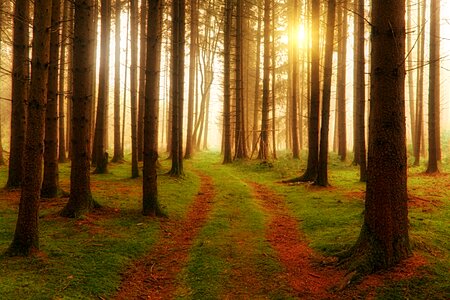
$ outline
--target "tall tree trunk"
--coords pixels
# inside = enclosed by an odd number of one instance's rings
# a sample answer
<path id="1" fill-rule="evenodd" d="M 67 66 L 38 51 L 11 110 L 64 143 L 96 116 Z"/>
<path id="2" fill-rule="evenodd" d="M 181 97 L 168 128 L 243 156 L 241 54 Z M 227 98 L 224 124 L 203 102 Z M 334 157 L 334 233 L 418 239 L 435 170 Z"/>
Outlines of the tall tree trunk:
<path id="1" fill-rule="evenodd" d="M 228 164 L 232 162 L 231 143 L 231 111 L 230 78 L 231 70 L 230 65 L 231 53 L 230 48 L 231 38 L 232 16 L 232 5 L 231 0 L 225 0 L 225 7 L 224 11 L 225 15 L 224 17 L 225 21 L 224 28 L 224 109 L 223 116 L 224 132 L 223 149 L 224 155 L 223 164 Z"/>
<path id="2" fill-rule="evenodd" d="M 123 159 L 123 153 L 121 144 L 120 125 L 120 74 L 121 42 L 121 0 L 115 0 L 115 50 L 114 73 L 114 146 L 112 162 L 121 162 Z"/>
<path id="3" fill-rule="evenodd" d="M 144 157 L 143 180 L 143 207 L 142 214 L 148 216 L 160 216 L 162 213 L 158 200 L 157 177 L 158 141 L 158 124 L 159 102 L 159 86 L 160 70 L 161 48 L 162 34 L 161 30 L 162 24 L 163 0 L 149 0 L 149 5 L 147 46 L 146 75 L 146 92 L 144 122 Z"/>
<path id="4" fill-rule="evenodd" d="M 194 101 L 195 83 L 197 48 L 198 24 L 198 17 L 197 0 L 191 0 L 190 23 L 191 34 L 190 35 L 190 57 L 189 70 L 188 105 L 187 129 L 185 156 L 186 160 L 192 157 L 193 127 L 193 121 Z"/>
<path id="5" fill-rule="evenodd" d="M 372 8 L 372 35 L 371 98 L 367 188 L 365 206 L 364 221 L 358 241 L 351 251 L 352 255 L 349 260 L 350 268 L 365 273 L 390 268 L 410 255 L 410 251 L 408 231 L 407 184 L 407 167 L 405 137 L 406 133 L 405 122 L 404 82 L 405 78 L 405 1 L 374 0 Z M 386 51 L 386 49 L 396 49 L 396 51 Z"/>
<path id="6" fill-rule="evenodd" d="M 272 9 L 272 39 L 271 49 L 272 69 L 272 86 L 271 88 L 272 92 L 271 96 L 272 118 L 272 145 L 273 151 L 272 155 L 273 159 L 277 159 L 276 134 L 276 64 L 275 39 L 276 41 L 275 35 L 275 31 L 276 13 L 277 13 L 274 0 L 271 1 Z"/>
<path id="7" fill-rule="evenodd" d="M 339 50 L 338 54 L 337 93 L 337 110 L 338 154 L 342 162 L 345 161 L 347 152 L 346 115 L 346 70 L 347 48 L 347 31 L 348 23 L 347 4 L 347 0 L 344 0 L 341 5 L 340 12 L 342 22 L 339 26 Z"/>
<path id="8" fill-rule="evenodd" d="M 184 49 L 185 45 L 185 0 L 172 1 L 172 43 L 171 62 L 172 66 L 171 71 L 171 96 L 173 105 L 172 118 L 172 146 L 171 150 L 172 158 L 172 165 L 169 173 L 173 176 L 179 176 L 183 175 L 183 150 L 182 152 L 183 122 L 184 84 L 184 57 L 185 53 Z"/>
<path id="9" fill-rule="evenodd" d="M 413 5 L 411 0 L 407 0 L 407 13 L 406 17 L 407 23 L 407 37 L 406 44 L 407 54 L 406 52 L 407 58 L 407 67 L 408 71 L 407 75 L 408 79 L 408 97 L 410 116 L 410 125 L 411 139 L 411 143 L 414 148 L 416 135 L 415 130 L 416 130 L 415 125 L 416 122 L 415 115 L 414 86 L 414 72 L 412 71 L 413 67 L 413 55 L 412 57 L 413 49 L 412 22 L 413 15 L 412 14 L 412 7 Z"/>
<path id="10" fill-rule="evenodd" d="M 14 28 L 13 39 L 12 85 L 12 95 L 11 122 L 10 145 L 10 153 L 8 175 L 7 188 L 19 188 L 22 182 L 23 170 L 22 165 L 25 135 L 26 121 L 25 103 L 28 99 L 29 56 L 28 51 L 29 34 L 28 30 L 29 18 L 29 6 L 30 2 L 27 0 L 16 0 L 15 4 L 13 24 Z"/>
<path id="11" fill-rule="evenodd" d="M 68 20 L 71 20 L 68 23 L 68 37 L 67 58 L 68 62 L 67 63 L 67 89 L 66 118 L 66 147 L 68 154 L 68 158 L 71 159 L 72 155 L 72 123 L 73 87 L 73 62 L 74 34 L 74 16 L 75 10 L 74 6 L 73 1 L 69 1 L 69 11 Z"/>
<path id="12" fill-rule="evenodd" d="M 359 148 L 360 144 L 359 138 L 360 138 L 359 130 L 361 127 L 359 123 L 360 119 L 358 114 L 360 111 L 359 104 L 360 106 L 359 91 L 360 87 L 358 84 L 359 79 L 358 72 L 358 65 L 360 40 L 360 36 L 364 34 L 359 32 L 360 28 L 359 23 L 360 16 L 358 16 L 359 12 L 359 6 L 360 0 L 353 0 L 354 8 L 353 21 L 354 32 L 354 36 L 353 41 L 354 45 L 353 58 L 354 63 L 353 66 L 353 149 L 354 155 L 352 164 L 356 166 L 360 164 L 360 156 L 359 158 L 361 152 Z"/>
<path id="13" fill-rule="evenodd" d="M 45 123 L 44 156 L 44 172 L 41 193 L 41 197 L 46 198 L 53 198 L 57 196 L 59 191 L 58 147 L 58 71 L 60 36 L 60 23 L 61 11 L 60 0 L 52 0 L 51 23 L 52 28 L 50 42 L 50 64 L 48 72 L 48 87 L 46 113 Z"/>
<path id="14" fill-rule="evenodd" d="M 440 53 L 439 49 L 440 45 L 439 27 L 440 17 L 440 5 L 439 0 L 431 0 L 430 5 L 430 13 L 431 17 L 430 26 L 430 60 L 429 64 L 430 68 L 429 73 L 429 90 L 428 113 L 428 154 L 429 158 L 426 173 L 435 173 L 439 172 L 437 162 L 439 158 L 438 152 L 439 146 L 438 140 L 439 130 L 439 116 L 438 109 L 439 111 L 440 83 L 439 69 L 440 67 Z"/>
<path id="15" fill-rule="evenodd" d="M 96 131 L 96 103 L 98 105 L 97 92 L 100 87 L 101 83 L 99 77 L 98 87 L 97 84 L 97 59 L 98 37 L 97 39 L 98 34 L 97 29 L 98 29 L 99 11 L 99 0 L 93 0 L 93 15 L 92 15 L 94 26 L 94 30 L 92 33 L 92 38 L 94 42 L 93 48 L 94 49 L 94 63 L 92 77 L 93 75 L 92 92 L 93 98 L 91 111 L 90 124 L 91 128 L 90 133 L 90 139 L 91 153 L 97 149 L 98 149 L 97 143 L 94 136 Z M 92 155 L 92 164 L 95 165 L 96 163 L 97 155 Z"/>
<path id="16" fill-rule="evenodd" d="M 27 117 L 28 123 L 26 134 L 23 161 L 24 173 L 22 184 L 22 192 L 19 207 L 19 211 L 14 238 L 7 252 L 11 255 L 29 255 L 33 252 L 39 249 L 38 224 L 40 190 L 42 177 L 43 143 L 44 138 L 45 110 L 47 95 L 47 87 L 49 64 L 50 32 L 48 29 L 51 24 L 52 0 L 35 0 L 34 5 L 33 42 L 32 66 L 30 96 L 28 102 Z"/>
<path id="17" fill-rule="evenodd" d="M 262 4 L 261 6 L 258 0 L 258 12 L 256 46 L 256 54 L 255 77 L 255 89 L 253 111 L 253 115 L 252 138 L 252 152 L 255 152 L 257 150 L 258 134 L 258 129 L 260 102 L 259 98 L 260 96 L 260 77 L 261 43 L 261 30 L 262 24 L 261 20 L 262 12 Z"/>
<path id="18" fill-rule="evenodd" d="M 293 179 L 292 181 L 315 181 L 318 172 L 319 140 L 318 132 L 319 130 L 319 118 L 320 96 L 320 53 L 319 49 L 320 35 L 320 1 L 316 0 L 312 0 L 312 24 L 311 31 L 312 29 L 311 40 L 311 75 L 310 100 L 310 104 L 308 120 L 309 121 L 308 132 L 308 153 L 307 168 L 305 172 L 301 177 Z"/>
<path id="19" fill-rule="evenodd" d="M 90 142 L 89 138 L 91 129 L 90 122 L 92 103 L 92 75 L 94 62 L 93 55 L 94 50 L 92 37 L 93 25 L 93 0 L 75 0 L 75 18 L 73 60 L 73 95 L 72 99 L 73 103 L 72 142 L 72 159 L 70 181 L 70 196 L 69 201 L 63 209 L 61 213 L 62 216 L 74 218 L 92 210 L 97 204 L 92 197 L 90 187 Z"/>
<path id="20" fill-rule="evenodd" d="M 424 104 L 423 97 L 424 80 L 425 50 L 425 33 L 426 11 L 427 1 L 423 0 L 422 5 L 418 5 L 419 9 L 418 18 L 419 29 L 420 29 L 419 33 L 417 51 L 418 63 L 421 67 L 417 69 L 417 88 L 416 93 L 417 97 L 416 102 L 416 115 L 415 132 L 416 136 L 414 140 L 414 166 L 419 166 L 420 164 L 421 149 L 424 149 L 425 144 L 421 142 L 424 140 L 423 108 Z"/>
<path id="21" fill-rule="evenodd" d="M 298 129 L 298 112 L 297 107 L 298 109 L 299 75 L 299 54 L 298 31 L 299 24 L 298 19 L 299 19 L 298 8 L 299 10 L 298 0 L 293 0 L 294 4 L 293 11 L 293 23 L 294 27 L 292 39 L 293 52 L 292 69 L 292 74 L 291 109 L 291 115 L 290 119 L 291 123 L 292 150 L 294 160 L 295 159 L 299 159 L 299 152 Z"/>
<path id="22" fill-rule="evenodd" d="M 264 3 L 264 59 L 263 63 L 264 67 L 263 78 L 263 88 L 262 111 L 262 120 L 261 125 L 260 144 L 258 158 L 264 160 L 268 160 L 269 150 L 268 140 L 269 136 L 269 100 L 270 86 L 269 88 L 270 80 L 270 32 L 271 20 L 270 15 L 271 13 L 270 0 L 265 0 Z"/>
<path id="23" fill-rule="evenodd" d="M 334 31 L 336 11 L 336 0 L 328 0 L 327 30 L 326 33 L 326 44 L 324 66 L 324 78 L 322 98 L 322 117 L 320 137 L 320 147 L 318 173 L 315 184 L 321 186 L 328 186 L 328 156 L 329 134 L 330 101 L 331 95 L 331 85 L 332 75 L 333 59 L 334 37 Z"/>
<path id="24" fill-rule="evenodd" d="M 236 104 L 235 119 L 235 159 L 246 159 L 247 155 L 245 130 L 244 117 L 245 113 L 244 110 L 243 87 L 243 83 L 242 76 L 243 72 L 242 65 L 242 59 L 243 55 L 242 48 L 243 37 L 242 32 L 242 21 L 243 17 L 242 15 L 243 5 L 242 0 L 237 0 L 236 31 L 236 51 L 235 55 L 236 63 L 236 74 L 235 78 L 236 84 L 236 96 L 235 100 Z"/>
<path id="25" fill-rule="evenodd" d="M 147 0 L 141 0 L 140 21 L 140 52 L 139 75 L 139 79 L 138 118 L 138 131 L 137 135 L 138 139 L 138 161 L 143 161 L 144 125 L 145 97 L 146 73 L 145 67 L 146 65 L 147 36 Z"/>
<path id="26" fill-rule="evenodd" d="M 356 87 L 358 106 L 357 114 L 358 122 L 358 126 L 357 130 L 359 146 L 358 145 L 359 155 L 358 154 L 360 169 L 360 181 L 365 182 L 367 178 L 366 152 L 365 123 L 365 104 L 366 100 L 365 91 L 365 54 L 364 21 L 365 23 L 364 14 L 364 0 L 358 0 L 358 27 L 357 66 L 357 76 Z"/>
<path id="27" fill-rule="evenodd" d="M 65 108 L 66 88 L 66 63 L 68 60 L 65 55 L 71 52 L 67 49 L 70 47 L 68 40 L 69 40 L 69 25 L 72 21 L 69 17 L 69 12 L 72 8 L 71 2 L 67 0 L 63 0 L 63 11 L 62 22 L 60 54 L 59 81 L 58 108 L 58 159 L 59 163 L 64 163 L 67 161 L 66 152 L 66 131 L 65 120 L 66 116 L 64 106 Z"/>
<path id="28" fill-rule="evenodd" d="M 103 174 L 108 172 L 107 168 L 108 162 L 108 155 L 106 151 L 106 129 L 108 110 L 107 112 L 108 107 L 107 102 L 109 102 L 109 82 L 110 40 L 111 14 L 111 0 L 101 0 L 101 43 L 100 58 L 99 81 L 98 95 L 96 117 L 93 155 L 94 157 L 93 161 L 95 164 L 96 168 L 94 172 L 98 174 Z"/>
<path id="29" fill-rule="evenodd" d="M 2 53 L 3 41 L 4 22 L 4 18 L 3 14 L 9 13 L 9 1 L 2 1 L 0 4 L 0 53 Z M 0 121 L 0 166 L 6 165 L 5 164 L 5 162 L 3 153 L 2 132 L 2 125 Z M 0 56 L 0 68 L 3 68 L 1 54 Z M 1 106 L 0 107 L 0 118 L 2 113 Z M 0 73 L 0 81 L 1 79 L 2 75 Z"/>
<path id="30" fill-rule="evenodd" d="M 131 166 L 132 164 L 131 177 L 136 179 L 139 175 L 138 162 L 138 155 L 137 118 L 138 109 L 137 104 L 137 94 L 138 74 L 137 70 L 138 54 L 138 35 L 137 28 L 138 24 L 137 20 L 138 16 L 138 0 L 130 0 L 131 10 L 130 26 L 131 48 L 130 82 L 130 92 L 131 114 L 131 137 L 132 159 Z"/>

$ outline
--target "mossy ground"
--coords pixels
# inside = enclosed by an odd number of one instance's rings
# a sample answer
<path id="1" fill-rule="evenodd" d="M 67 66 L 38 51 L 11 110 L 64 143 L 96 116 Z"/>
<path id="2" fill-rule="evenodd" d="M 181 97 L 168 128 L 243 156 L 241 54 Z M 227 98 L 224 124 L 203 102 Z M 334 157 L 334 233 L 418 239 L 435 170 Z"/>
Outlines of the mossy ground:
<path id="1" fill-rule="evenodd" d="M 286 299 L 292 297 L 290 286 L 282 282 L 273 283 L 284 270 L 263 234 L 268 215 L 252 198 L 248 180 L 267 186 L 278 194 L 283 195 L 288 209 L 299 222 L 299 230 L 303 232 L 310 247 L 328 257 L 350 248 L 358 237 L 362 221 L 364 184 L 358 182 L 358 169 L 332 155 L 330 161 L 330 187 L 324 189 L 307 184 L 285 185 L 280 181 L 300 175 L 306 159 L 293 160 L 287 155 L 279 154 L 279 159 L 268 163 L 257 161 L 242 161 L 223 167 L 219 153 L 197 153 L 194 159 L 187 161 L 185 167 L 186 174 L 181 180 L 164 175 L 169 169 L 171 162 L 162 160 L 159 179 L 161 205 L 170 218 L 182 218 L 198 191 L 201 182 L 193 170 L 198 170 L 213 178 L 217 191 L 209 218 L 193 242 L 187 263 L 177 277 L 175 297 L 181 299 L 218 299 L 237 295 L 277 299 Z M 40 216 L 40 234 L 41 252 L 30 258 L 12 258 L 1 256 L 0 293 L 2 299 L 97 299 L 112 297 L 121 283 L 121 275 L 133 261 L 151 252 L 161 235 L 158 219 L 143 217 L 141 213 L 141 178 L 130 179 L 131 169 L 129 163 L 109 165 L 109 174 L 92 176 L 93 197 L 104 207 L 100 210 L 77 219 L 64 219 L 57 214 L 68 199 L 50 199 L 42 202 Z M 414 276 L 384 283 L 377 288 L 376 294 L 379 299 L 448 299 L 450 292 L 449 279 L 450 261 L 450 174 L 450 162 L 444 158 L 441 169 L 445 174 L 434 176 L 424 175 L 425 165 L 409 169 L 409 193 L 411 197 L 409 213 L 411 242 L 414 253 L 426 258 L 427 264 L 418 268 Z M 5 251 L 12 239 L 17 213 L 19 191 L 1 190 L 0 195 L 0 254 Z M 69 165 L 61 164 L 61 187 L 68 192 Z M 7 171 L 5 167 L 0 167 L 0 187 L 6 183 Z M 253 273 L 251 287 L 240 280 Z"/>

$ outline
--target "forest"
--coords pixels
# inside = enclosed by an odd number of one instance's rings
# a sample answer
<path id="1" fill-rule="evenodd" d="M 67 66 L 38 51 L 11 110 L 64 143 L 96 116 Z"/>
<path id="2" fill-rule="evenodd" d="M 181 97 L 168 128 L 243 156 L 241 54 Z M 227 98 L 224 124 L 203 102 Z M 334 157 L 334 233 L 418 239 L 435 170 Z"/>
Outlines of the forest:
<path id="1" fill-rule="evenodd" d="M 0 299 L 450 299 L 450 105 L 448 91 L 450 87 L 450 3 L 433 0 L 0 0 Z"/>

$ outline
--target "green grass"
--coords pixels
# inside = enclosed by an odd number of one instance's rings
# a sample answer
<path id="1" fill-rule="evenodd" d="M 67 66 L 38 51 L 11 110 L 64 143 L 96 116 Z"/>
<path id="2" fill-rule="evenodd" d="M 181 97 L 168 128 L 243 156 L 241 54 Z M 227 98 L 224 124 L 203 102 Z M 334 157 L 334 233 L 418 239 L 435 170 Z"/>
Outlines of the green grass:
<path id="1" fill-rule="evenodd" d="M 332 154 L 330 160 L 330 188 L 322 189 L 306 184 L 290 185 L 282 184 L 281 180 L 299 176 L 305 167 L 305 152 L 300 160 L 293 160 L 286 154 L 281 153 L 278 160 L 262 163 L 258 161 L 242 161 L 224 166 L 219 153 L 198 153 L 194 159 L 185 162 L 185 176 L 180 180 L 165 175 L 171 162 L 163 160 L 159 176 L 159 199 L 164 210 L 170 218 L 181 219 L 199 190 L 200 180 L 193 170 L 200 170 L 213 178 L 217 194 L 213 200 L 211 215 L 193 243 L 187 264 L 177 279 L 176 298 L 181 299 L 224 299 L 230 291 L 237 290 L 245 296 L 246 291 L 236 271 L 253 272 L 255 282 L 263 282 L 262 286 L 250 286 L 248 291 L 254 298 L 289 299 L 291 290 L 283 283 L 274 283 L 282 269 L 270 244 L 265 240 L 264 230 L 269 217 L 252 197 L 248 180 L 266 185 L 285 198 L 288 209 L 299 222 L 299 230 L 303 230 L 310 247 L 327 256 L 334 255 L 349 248 L 357 239 L 362 221 L 364 183 L 359 183 L 358 168 L 350 165 L 350 160 L 342 163 Z M 92 188 L 95 199 L 108 208 L 102 213 L 112 215 L 105 217 L 86 216 L 72 221 L 58 217 L 57 213 L 67 199 L 53 200 L 62 202 L 54 205 L 44 204 L 40 214 L 40 238 L 42 254 L 31 258 L 18 258 L 0 257 L 0 299 L 89 299 L 108 298 L 114 294 L 120 282 L 121 274 L 133 260 L 150 253 L 160 234 L 158 220 L 141 217 L 142 178 L 130 179 L 130 164 L 110 165 L 110 174 L 92 176 Z M 429 264 L 419 269 L 419 276 L 398 282 L 387 282 L 376 291 L 378 299 L 448 299 L 450 294 L 449 278 L 450 262 L 450 175 L 426 176 L 422 172 L 427 168 L 424 163 L 418 167 L 409 167 L 409 194 L 426 200 L 430 205 L 409 208 L 411 244 L 414 252 L 426 258 Z M 17 203 L 7 199 L 13 195 L 18 196 L 18 192 L 0 191 L 0 254 L 5 251 L 12 239 L 17 215 Z M 64 163 L 61 167 L 61 186 L 68 191 L 69 166 Z M 0 167 L 0 187 L 6 183 L 7 171 L 5 167 Z M 445 157 L 440 169 L 450 174 L 450 160 Z"/>
<path id="2" fill-rule="evenodd" d="M 231 166 L 224 166 L 219 163 L 219 158 L 216 154 L 206 153 L 190 162 L 195 168 L 201 170 L 213 178 L 217 194 L 213 201 L 214 207 L 209 220 L 200 233 L 191 251 L 187 267 L 178 280 L 182 281 L 182 286 L 177 293 L 177 299 L 221 299 L 226 298 L 227 293 L 237 290 L 243 294 L 232 294 L 236 297 L 243 297 L 248 294 L 256 297 L 269 296 L 275 299 L 285 299 L 289 298 L 288 288 L 279 283 L 275 289 L 273 283 L 276 274 L 283 271 L 275 258 L 275 254 L 264 237 L 266 217 L 252 197 L 250 187 L 245 183 L 246 177 L 236 176 L 235 169 Z M 251 275 L 253 281 L 265 283 L 257 289 L 253 286 L 243 286 L 250 279 L 244 275 Z M 235 274 L 232 270 L 243 270 L 244 274 Z M 240 285 L 239 289 L 235 285 Z"/>
<path id="3" fill-rule="evenodd" d="M 111 217 L 96 218 L 90 215 L 77 219 L 70 220 L 62 218 L 57 215 L 63 204 L 40 210 L 40 247 L 43 254 L 29 258 L 18 258 L 0 257 L 1 272 L 0 279 L 0 299 L 90 299 L 107 298 L 116 292 L 121 280 L 121 274 L 133 260 L 149 252 L 159 237 L 159 228 L 157 220 L 144 217 L 140 214 L 141 204 L 142 178 L 129 179 L 131 173 L 129 164 L 111 165 L 109 174 L 91 176 L 93 196 L 101 205 L 111 208 Z M 163 162 L 159 179 L 161 204 L 169 215 L 176 218 L 183 214 L 198 189 L 199 179 L 188 171 L 184 180 L 177 182 L 164 174 L 167 170 L 168 162 Z M 5 251 L 12 239 L 18 208 L 7 201 L 0 201 L 0 254 Z M 63 188 L 68 189 L 69 166 L 65 163 L 61 168 L 61 181 Z M 0 182 L 4 181 L 4 168 L 0 168 Z M 52 201 L 67 201 L 57 199 Z"/>
<path id="4" fill-rule="evenodd" d="M 321 189 L 308 184 L 290 185 L 280 184 L 281 180 L 299 176 L 305 167 L 306 157 L 296 161 L 291 160 L 288 155 L 281 155 L 279 159 L 267 164 L 262 164 L 257 161 L 248 161 L 234 164 L 235 169 L 245 176 L 270 187 L 279 193 L 285 195 L 287 204 L 295 217 L 300 221 L 300 227 L 305 233 L 312 248 L 326 255 L 334 255 L 351 247 L 357 239 L 363 219 L 364 202 L 359 195 L 365 188 L 364 184 L 359 182 L 359 170 L 348 162 L 340 162 L 335 155 L 331 155 L 329 177 L 331 188 Z M 409 168 L 408 193 L 432 200 L 438 200 L 435 205 L 426 208 L 414 207 L 409 208 L 411 244 L 414 252 L 423 256 L 430 262 L 427 266 L 420 268 L 419 277 L 394 283 L 386 283 L 386 286 L 379 288 L 378 299 L 448 299 L 450 295 L 450 284 L 448 279 L 450 275 L 450 243 L 449 239 L 450 233 L 450 173 L 450 161 L 444 159 L 440 169 L 448 174 L 436 177 L 423 175 L 426 165 Z"/>

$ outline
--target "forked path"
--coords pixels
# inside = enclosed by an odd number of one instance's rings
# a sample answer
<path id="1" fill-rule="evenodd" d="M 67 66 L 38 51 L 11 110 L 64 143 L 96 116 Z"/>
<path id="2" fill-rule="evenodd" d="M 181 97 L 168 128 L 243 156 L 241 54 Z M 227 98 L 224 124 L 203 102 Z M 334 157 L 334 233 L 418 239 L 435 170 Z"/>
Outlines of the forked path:
<path id="1" fill-rule="evenodd" d="M 320 261 L 320 259 L 307 244 L 304 238 L 299 231 L 299 226 L 298 222 L 289 212 L 282 197 L 267 187 L 253 182 L 250 182 L 255 198 L 259 201 L 261 206 L 265 209 L 269 216 L 269 220 L 266 229 L 266 238 L 275 250 L 282 265 L 285 270 L 285 278 L 293 290 L 296 297 L 303 299 L 324 299 L 335 298 L 331 290 L 339 281 L 343 277 L 344 273 L 331 267 L 316 266 Z"/>
<path id="2" fill-rule="evenodd" d="M 175 280 L 177 275 L 187 263 L 188 255 L 193 242 L 202 227 L 205 223 L 212 206 L 211 203 L 216 193 L 212 178 L 201 173 L 198 174 L 201 180 L 200 191 L 195 198 L 183 220 L 164 219 L 160 221 L 161 231 L 162 237 L 156 244 L 149 255 L 135 262 L 133 266 L 126 271 L 116 299 L 170 299 L 176 287 Z"/>

